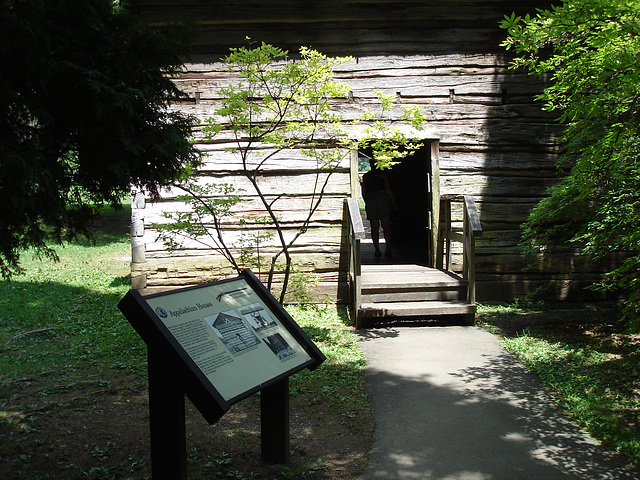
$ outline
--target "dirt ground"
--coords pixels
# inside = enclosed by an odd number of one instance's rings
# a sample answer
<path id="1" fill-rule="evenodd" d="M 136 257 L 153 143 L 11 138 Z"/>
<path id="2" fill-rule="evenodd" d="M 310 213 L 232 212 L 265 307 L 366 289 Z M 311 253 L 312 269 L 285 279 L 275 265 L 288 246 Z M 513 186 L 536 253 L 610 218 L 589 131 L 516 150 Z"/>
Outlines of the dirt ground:
<path id="1" fill-rule="evenodd" d="M 134 385 L 126 375 L 114 375 L 108 385 L 87 380 L 70 385 L 49 385 L 46 377 L 25 379 L 3 385 L 3 413 L 5 417 L 0 434 L 0 478 L 5 480 L 46 479 L 150 479 L 150 464 L 148 397 L 145 384 Z M 186 406 L 187 456 L 189 477 L 194 479 L 223 478 L 238 478 L 276 479 L 283 478 L 341 479 L 352 478 L 363 469 L 370 444 L 371 431 L 354 432 L 335 414 L 300 394 L 292 399 L 290 412 L 291 462 L 286 465 L 272 465 L 260 459 L 260 432 L 259 399 L 255 396 L 233 406 L 219 422 L 211 427 L 187 399 Z M 9 388 L 12 393 L 10 397 L 5 396 Z"/>

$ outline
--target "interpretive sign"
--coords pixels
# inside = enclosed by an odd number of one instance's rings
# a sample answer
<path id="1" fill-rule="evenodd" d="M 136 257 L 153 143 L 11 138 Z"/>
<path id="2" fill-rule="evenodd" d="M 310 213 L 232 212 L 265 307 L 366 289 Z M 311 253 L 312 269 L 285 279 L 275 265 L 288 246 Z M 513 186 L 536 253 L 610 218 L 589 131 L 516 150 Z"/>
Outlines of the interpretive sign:
<path id="1" fill-rule="evenodd" d="M 321 352 L 250 270 L 244 270 L 237 278 L 145 296 L 134 290 L 129 291 L 118 306 L 148 346 L 152 473 L 153 478 L 187 479 L 185 413 L 184 394 L 188 396 L 209 423 L 214 423 L 235 403 L 261 390 L 262 455 L 264 459 L 286 463 L 289 452 L 289 407 L 288 376 L 305 368 L 314 369 L 326 359 Z"/>
<path id="2" fill-rule="evenodd" d="M 202 373 L 211 383 L 225 400 L 230 403 L 273 379 L 313 364 L 315 361 L 302 343 L 258 296 L 244 277 L 233 281 L 218 283 L 195 289 L 147 298 L 147 302 L 155 311 L 162 322 Z"/>
<path id="3" fill-rule="evenodd" d="M 238 277 L 213 283 L 143 297 L 135 291 L 130 291 L 120 304 L 120 308 L 147 344 L 158 343 L 175 353 L 187 377 L 198 380 L 186 385 L 185 391 L 211 424 L 234 403 L 279 380 L 305 368 L 313 369 L 322 363 L 325 357 L 302 330 L 252 273 L 246 269 Z M 200 400 L 208 395 L 220 407 L 214 411 Z"/>

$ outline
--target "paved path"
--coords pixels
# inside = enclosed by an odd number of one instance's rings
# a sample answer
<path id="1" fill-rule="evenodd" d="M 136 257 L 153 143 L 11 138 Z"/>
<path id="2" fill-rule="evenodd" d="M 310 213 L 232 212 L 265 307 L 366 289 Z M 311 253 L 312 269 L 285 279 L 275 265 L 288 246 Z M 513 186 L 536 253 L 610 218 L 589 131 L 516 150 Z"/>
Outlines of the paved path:
<path id="1" fill-rule="evenodd" d="M 367 360 L 366 379 L 375 426 L 374 444 L 368 468 L 361 480 L 379 479 L 470 480 L 639 479 L 638 475 L 628 471 L 610 454 L 571 423 L 553 403 L 537 380 L 500 346 L 494 336 L 479 327 L 400 327 L 364 330 L 358 333 Z"/>

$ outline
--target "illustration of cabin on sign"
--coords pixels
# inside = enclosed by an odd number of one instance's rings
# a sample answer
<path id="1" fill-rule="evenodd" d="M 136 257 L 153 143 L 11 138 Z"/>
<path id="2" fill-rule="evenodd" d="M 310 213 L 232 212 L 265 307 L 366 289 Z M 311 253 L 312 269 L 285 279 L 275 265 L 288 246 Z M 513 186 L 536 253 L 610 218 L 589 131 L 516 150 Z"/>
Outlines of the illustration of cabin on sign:
<path id="1" fill-rule="evenodd" d="M 261 342 L 245 322 L 237 316 L 226 312 L 218 313 L 214 318 L 205 318 L 205 320 L 214 330 L 218 336 L 223 342 L 230 352 L 235 354 L 257 345 Z"/>

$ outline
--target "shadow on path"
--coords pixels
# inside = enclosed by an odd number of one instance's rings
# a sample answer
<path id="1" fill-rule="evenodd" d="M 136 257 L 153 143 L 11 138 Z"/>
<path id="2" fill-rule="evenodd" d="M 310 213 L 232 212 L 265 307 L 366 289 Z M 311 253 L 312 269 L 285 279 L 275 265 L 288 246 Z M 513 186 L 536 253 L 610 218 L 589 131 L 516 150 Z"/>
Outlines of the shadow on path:
<path id="1" fill-rule="evenodd" d="M 494 336 L 479 327 L 432 327 L 428 328 L 391 328 L 360 332 L 360 342 L 367 358 L 366 381 L 376 428 L 373 449 L 368 469 L 361 479 L 452 479 L 475 480 L 502 479 L 637 479 L 639 474 L 625 468 L 624 463 L 578 429 L 555 405 L 536 378 L 527 372 L 517 360 L 500 347 Z"/>

